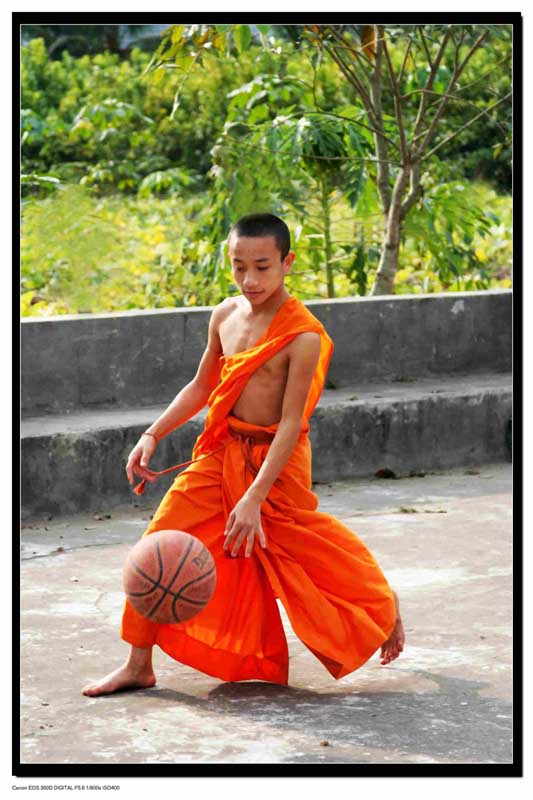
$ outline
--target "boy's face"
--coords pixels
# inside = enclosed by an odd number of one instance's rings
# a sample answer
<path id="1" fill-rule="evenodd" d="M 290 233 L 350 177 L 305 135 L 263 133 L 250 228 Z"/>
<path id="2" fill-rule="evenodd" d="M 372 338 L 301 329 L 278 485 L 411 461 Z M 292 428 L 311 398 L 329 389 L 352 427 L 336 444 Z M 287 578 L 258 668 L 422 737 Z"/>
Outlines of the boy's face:
<path id="1" fill-rule="evenodd" d="M 283 285 L 284 277 L 290 270 L 295 257 L 294 252 L 289 252 L 283 261 L 274 236 L 256 237 L 241 237 L 234 234 L 229 238 L 228 249 L 234 279 L 242 293 L 253 305 L 259 305 L 266 301 L 271 295 Z"/>

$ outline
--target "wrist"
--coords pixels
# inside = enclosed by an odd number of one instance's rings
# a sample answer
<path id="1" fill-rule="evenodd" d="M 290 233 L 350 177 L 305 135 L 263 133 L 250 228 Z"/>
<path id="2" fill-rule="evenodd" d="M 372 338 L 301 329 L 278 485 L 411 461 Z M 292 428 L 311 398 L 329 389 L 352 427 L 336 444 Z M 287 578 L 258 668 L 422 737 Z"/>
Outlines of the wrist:
<path id="1" fill-rule="evenodd" d="M 245 494 L 246 498 L 255 503 L 261 505 L 265 500 L 269 492 L 261 489 L 261 487 L 251 485 L 248 489 Z"/>
<path id="2" fill-rule="evenodd" d="M 152 438 L 155 442 L 157 444 L 159 443 L 160 439 L 156 434 L 148 430 L 141 433 L 141 437 L 146 436 Z"/>

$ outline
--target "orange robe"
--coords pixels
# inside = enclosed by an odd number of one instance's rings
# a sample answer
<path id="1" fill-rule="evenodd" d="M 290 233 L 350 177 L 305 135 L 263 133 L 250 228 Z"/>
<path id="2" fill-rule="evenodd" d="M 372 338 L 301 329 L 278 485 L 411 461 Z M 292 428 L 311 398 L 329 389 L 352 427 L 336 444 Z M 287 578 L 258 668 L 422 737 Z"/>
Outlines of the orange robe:
<path id="1" fill-rule="evenodd" d="M 133 646 L 146 648 L 156 644 L 178 661 L 224 681 L 259 680 L 288 684 L 288 649 L 276 598 L 283 604 L 295 634 L 337 680 L 361 666 L 387 640 L 393 629 L 396 615 L 393 594 L 372 554 L 353 532 L 331 515 L 317 511 L 318 499 L 311 489 L 311 449 L 308 434 L 310 417 L 319 399 L 334 346 L 322 325 L 300 301 L 291 295 L 278 311 L 264 336 L 250 349 L 221 359 L 220 383 L 211 394 L 205 428 L 193 448 L 194 462 L 176 478 L 160 505 L 144 535 L 166 529 L 184 530 L 199 538 L 212 553 L 217 569 L 217 587 L 208 605 L 194 619 L 178 624 L 158 624 L 141 617 L 126 599 L 121 626 L 121 637 Z M 267 427 L 245 423 L 230 414 L 251 373 L 300 333 L 311 330 L 321 335 L 321 354 L 306 403 L 299 440 L 260 509 L 268 549 L 262 549 L 256 540 L 251 557 L 228 558 L 223 548 L 226 518 L 253 480 L 266 455 L 277 424 Z"/>

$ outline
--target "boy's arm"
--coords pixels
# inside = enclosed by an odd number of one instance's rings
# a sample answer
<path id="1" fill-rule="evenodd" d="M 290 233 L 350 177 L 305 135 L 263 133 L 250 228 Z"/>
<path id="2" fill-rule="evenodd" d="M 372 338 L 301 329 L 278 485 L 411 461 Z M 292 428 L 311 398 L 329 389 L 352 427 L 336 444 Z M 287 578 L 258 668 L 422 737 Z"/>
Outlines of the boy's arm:
<path id="1" fill-rule="evenodd" d="M 150 426 L 147 430 L 155 435 L 159 440 L 181 425 L 201 410 L 206 404 L 210 394 L 217 384 L 219 379 L 219 359 L 222 354 L 222 348 L 219 335 L 219 324 L 226 314 L 225 303 L 221 303 L 212 312 L 209 324 L 207 345 L 199 364 L 195 377 L 181 390 L 163 413 Z"/>
<path id="2" fill-rule="evenodd" d="M 288 460 L 300 435 L 302 418 L 312 379 L 317 366 L 320 354 L 320 337 L 318 333 L 309 332 L 298 335 L 290 345 L 290 360 L 287 381 L 283 400 L 282 413 L 276 434 L 269 448 L 268 453 L 256 477 L 246 494 L 260 503 L 264 501 L 276 479 Z"/>
<path id="3" fill-rule="evenodd" d="M 300 434 L 302 417 L 312 380 L 320 355 L 320 336 L 316 333 L 309 332 L 298 335 L 289 346 L 289 368 L 282 409 L 282 414 L 277 431 L 264 461 L 253 482 L 228 516 L 225 533 L 226 539 L 223 549 L 235 557 L 246 538 L 245 557 L 249 557 L 253 551 L 254 539 L 257 531 L 262 548 L 267 546 L 266 538 L 261 525 L 260 512 L 261 505 L 266 498 L 274 482 L 289 459 Z"/>

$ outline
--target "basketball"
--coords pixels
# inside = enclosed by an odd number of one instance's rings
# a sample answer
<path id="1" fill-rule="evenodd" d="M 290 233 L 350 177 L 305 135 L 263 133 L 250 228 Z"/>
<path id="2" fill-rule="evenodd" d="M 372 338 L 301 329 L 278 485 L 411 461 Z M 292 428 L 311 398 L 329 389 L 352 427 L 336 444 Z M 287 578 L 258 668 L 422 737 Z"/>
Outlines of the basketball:
<path id="1" fill-rule="evenodd" d="M 216 582 L 216 567 L 210 551 L 195 537 L 183 531 L 163 530 L 144 536 L 129 552 L 124 566 L 123 579 L 124 590 L 130 603 L 139 614 L 153 622 L 163 624 L 176 624 L 192 618 L 206 606 L 215 590 Z"/>

